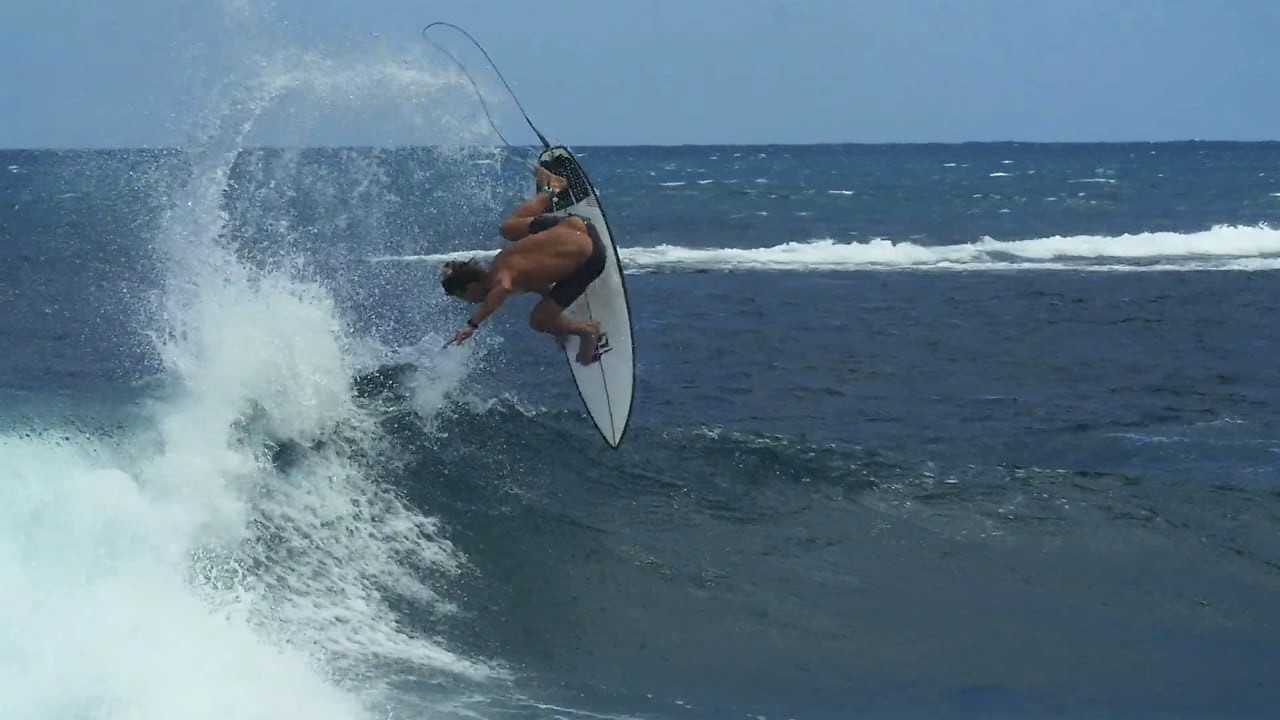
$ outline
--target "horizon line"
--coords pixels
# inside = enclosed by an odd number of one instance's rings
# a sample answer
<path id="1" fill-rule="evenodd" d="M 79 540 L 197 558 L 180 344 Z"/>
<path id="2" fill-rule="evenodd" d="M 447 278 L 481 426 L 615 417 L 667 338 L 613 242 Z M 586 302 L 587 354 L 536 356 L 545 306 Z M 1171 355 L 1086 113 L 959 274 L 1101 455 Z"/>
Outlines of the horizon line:
<path id="1" fill-rule="evenodd" d="M 715 143 L 694 142 L 670 143 L 591 143 L 576 145 L 558 143 L 574 148 L 619 149 L 724 148 L 782 147 L 801 148 L 843 146 L 866 147 L 907 146 L 1023 145 L 1175 145 L 1198 144 L 1269 144 L 1280 143 L 1280 139 L 1232 139 L 1186 138 L 1157 140 L 1017 140 L 903 141 L 838 141 Z M 280 145 L 268 144 L 244 146 L 240 150 L 371 150 L 436 149 L 440 148 L 497 150 L 509 147 L 500 144 L 488 145 L 474 143 L 455 145 L 445 143 L 429 144 L 333 144 L 321 143 L 312 145 Z M 123 151 L 180 151 L 188 149 L 182 145 L 105 145 L 65 146 L 52 145 L 39 147 L 0 146 L 0 152 L 100 152 Z M 539 150 L 534 144 L 514 147 Z"/>

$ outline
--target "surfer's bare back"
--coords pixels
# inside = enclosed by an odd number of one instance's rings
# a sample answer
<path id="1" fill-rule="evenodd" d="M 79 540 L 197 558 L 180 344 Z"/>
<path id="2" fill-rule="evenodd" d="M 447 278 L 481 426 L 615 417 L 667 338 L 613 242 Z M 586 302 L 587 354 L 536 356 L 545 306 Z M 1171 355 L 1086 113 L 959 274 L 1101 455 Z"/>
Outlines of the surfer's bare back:
<path id="1" fill-rule="evenodd" d="M 579 321 L 565 316 L 564 312 L 604 270 L 607 256 L 600 234 L 591 222 L 578 217 L 560 217 L 549 213 L 554 195 L 567 187 L 567 181 L 539 166 L 534 167 L 539 192 L 515 209 L 501 225 L 501 236 L 515 243 L 500 251 L 487 268 L 475 260 L 446 262 L 441 269 L 441 285 L 446 294 L 481 306 L 446 345 L 463 343 L 512 293 L 535 292 L 544 296 L 531 313 L 530 324 L 533 329 L 553 335 L 562 347 L 569 334 L 581 339 L 577 360 L 585 365 L 595 362 L 600 326 L 595 321 Z"/>

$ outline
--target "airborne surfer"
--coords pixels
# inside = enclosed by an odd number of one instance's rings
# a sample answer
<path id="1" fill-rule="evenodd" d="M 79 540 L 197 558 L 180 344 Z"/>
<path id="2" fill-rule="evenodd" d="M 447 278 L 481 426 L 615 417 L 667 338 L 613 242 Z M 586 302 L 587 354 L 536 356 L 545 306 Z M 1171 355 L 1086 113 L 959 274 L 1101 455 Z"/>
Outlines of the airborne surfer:
<path id="1" fill-rule="evenodd" d="M 543 296 L 529 316 L 532 328 L 554 336 L 565 355 L 577 355 L 571 366 L 575 385 L 593 423 L 610 447 L 618 448 L 625 434 L 633 404 L 635 371 L 629 304 L 618 249 L 599 196 L 580 164 L 566 146 L 553 146 L 533 122 L 485 49 L 461 27 L 437 20 L 423 28 L 423 38 L 451 59 L 469 80 L 492 128 L 508 149 L 519 152 L 503 135 L 489 111 L 482 92 L 463 64 L 428 38 L 428 32 L 434 27 L 448 27 L 463 35 L 487 60 L 543 148 L 534 169 L 536 195 L 519 205 L 501 225 L 501 235 L 513 243 L 500 252 L 487 267 L 475 261 L 444 263 L 439 279 L 446 294 L 481 306 L 445 345 L 464 343 L 512 293 L 535 292 Z M 568 340 L 571 334 L 581 339 L 575 352 Z"/>
<path id="2" fill-rule="evenodd" d="M 445 294 L 481 306 L 445 345 L 458 344 L 468 339 L 509 296 L 517 292 L 537 292 L 543 296 L 531 312 L 530 325 L 535 330 L 553 335 L 562 348 L 570 334 L 581 338 L 577 361 L 586 366 L 595 361 L 600 334 L 599 322 L 579 321 L 565 316 L 564 312 L 605 269 L 607 255 L 600 234 L 591 221 L 575 216 L 561 217 L 550 213 L 555 195 L 568 187 L 567 181 L 540 166 L 534 166 L 538 193 L 520 205 L 501 224 L 501 236 L 515 243 L 500 251 L 487 268 L 475 260 L 446 262 L 441 268 L 440 279 Z"/>

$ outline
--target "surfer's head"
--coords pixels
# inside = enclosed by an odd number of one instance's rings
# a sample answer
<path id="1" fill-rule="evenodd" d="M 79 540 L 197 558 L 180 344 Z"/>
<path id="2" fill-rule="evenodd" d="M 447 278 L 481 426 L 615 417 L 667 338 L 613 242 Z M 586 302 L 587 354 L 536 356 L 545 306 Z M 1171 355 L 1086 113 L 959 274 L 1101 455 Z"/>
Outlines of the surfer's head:
<path id="1" fill-rule="evenodd" d="M 476 260 L 462 261 L 448 261 L 442 266 L 440 276 L 442 288 L 446 294 L 463 299 L 471 303 L 477 303 L 483 300 L 486 292 L 485 283 L 486 271 Z"/>

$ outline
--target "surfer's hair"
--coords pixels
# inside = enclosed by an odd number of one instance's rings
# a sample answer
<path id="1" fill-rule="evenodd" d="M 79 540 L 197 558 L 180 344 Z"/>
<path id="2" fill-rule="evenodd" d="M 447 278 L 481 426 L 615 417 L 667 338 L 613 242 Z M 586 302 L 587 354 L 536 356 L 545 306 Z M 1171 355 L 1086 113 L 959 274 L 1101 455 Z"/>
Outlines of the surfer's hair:
<path id="1" fill-rule="evenodd" d="M 484 280 L 485 269 L 474 259 L 464 261 L 449 261 L 444 264 L 441 274 L 441 285 L 446 294 L 454 296 L 463 291 L 470 283 Z"/>

